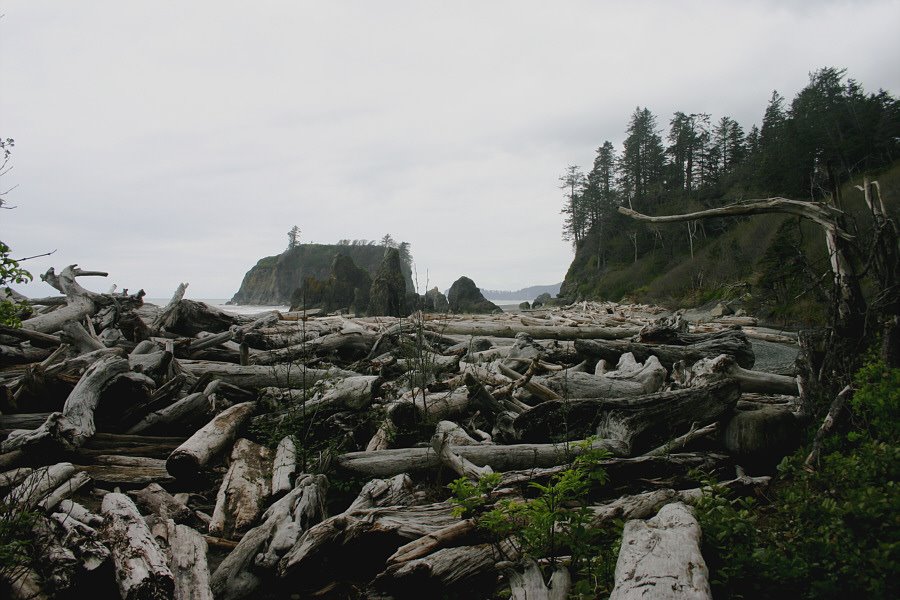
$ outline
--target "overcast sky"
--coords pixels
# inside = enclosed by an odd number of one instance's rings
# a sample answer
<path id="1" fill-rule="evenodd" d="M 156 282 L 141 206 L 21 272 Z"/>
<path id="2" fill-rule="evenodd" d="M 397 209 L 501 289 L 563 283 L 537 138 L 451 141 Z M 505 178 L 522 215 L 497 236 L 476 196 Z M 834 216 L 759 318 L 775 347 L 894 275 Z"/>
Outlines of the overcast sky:
<path id="1" fill-rule="evenodd" d="M 283 252 L 291 225 L 299 225 L 303 241 L 331 243 L 343 238 L 379 239 L 386 233 L 410 243 L 420 285 L 445 289 L 462 274 L 486 288 L 512 289 L 561 281 L 574 253 L 560 237 L 562 195 L 556 180 L 568 163 L 589 167 L 596 149 L 607 138 L 620 147 L 629 115 L 637 105 L 650 107 L 663 127 L 676 110 L 734 116 L 746 128 L 759 121 L 773 88 L 790 98 L 808 82 L 808 72 L 824 66 L 843 67 L 868 90 L 900 91 L 900 1 L 790 1 L 690 2 L 516 1 L 200 2 L 0 0 L 0 136 L 16 138 L 11 170 L 0 182 L 15 210 L 0 213 L 0 237 L 20 257 L 57 249 L 55 255 L 25 263 L 36 274 L 72 263 L 111 273 L 107 280 L 82 281 L 93 289 L 144 288 L 150 297 L 168 297 L 180 281 L 190 282 L 189 298 L 230 298 L 245 273 L 261 257 Z M 31 296 L 54 293 L 41 282 L 20 289 Z"/>

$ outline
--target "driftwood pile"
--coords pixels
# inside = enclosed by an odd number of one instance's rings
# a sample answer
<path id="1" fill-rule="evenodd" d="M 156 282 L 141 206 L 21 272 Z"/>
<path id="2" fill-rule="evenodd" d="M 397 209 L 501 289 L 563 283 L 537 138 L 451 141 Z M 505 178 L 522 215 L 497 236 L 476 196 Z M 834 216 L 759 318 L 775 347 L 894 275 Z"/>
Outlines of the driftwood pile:
<path id="1" fill-rule="evenodd" d="M 419 597 L 428 590 L 484 598 L 500 584 L 512 586 L 514 597 L 564 597 L 569 575 L 560 571 L 548 587 L 534 562 L 500 563 L 499 550 L 510 546 L 485 539 L 472 522 L 454 516 L 443 485 L 456 478 L 501 472 L 501 489 L 516 495 L 531 481 L 547 480 L 587 447 L 606 449 L 609 483 L 592 492 L 594 521 L 651 518 L 646 524 L 628 524 L 617 571 L 616 598 L 637 598 L 647 577 L 677 580 L 678 597 L 708 597 L 696 524 L 687 507 L 702 494 L 687 472 L 700 467 L 743 492 L 763 486 L 767 478 L 746 477 L 740 467 L 771 460 L 772 435 L 790 439 L 790 397 L 799 394 L 794 378 L 753 371 L 752 319 L 736 318 L 695 326 L 656 307 L 592 303 L 488 317 L 420 314 L 411 318 L 326 316 L 272 312 L 252 317 L 235 316 L 184 297 L 184 284 L 165 308 L 142 304 L 141 295 L 87 292 L 75 278 L 95 274 L 72 267 L 44 276 L 63 296 L 29 301 L 36 313 L 18 329 L 0 329 L 0 505 L 37 512 L 42 556 L 35 569 L 18 574 L 10 592 L 17 597 L 47 598 L 84 588 L 124 598 Z M 647 535 L 665 538 L 666 556 L 639 551 Z"/>

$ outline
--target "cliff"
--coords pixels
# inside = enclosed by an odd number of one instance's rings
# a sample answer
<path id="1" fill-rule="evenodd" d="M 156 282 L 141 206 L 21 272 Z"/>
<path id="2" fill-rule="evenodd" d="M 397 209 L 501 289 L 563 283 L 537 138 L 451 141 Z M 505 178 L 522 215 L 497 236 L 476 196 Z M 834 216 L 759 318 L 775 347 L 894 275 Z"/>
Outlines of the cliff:
<path id="1" fill-rule="evenodd" d="M 335 256 L 342 254 L 350 257 L 357 266 L 366 270 L 373 278 L 384 256 L 385 248 L 379 245 L 302 244 L 279 255 L 262 258 L 245 275 L 239 289 L 230 301 L 235 304 L 279 305 L 290 304 L 292 294 L 305 278 L 312 277 L 322 280 L 328 279 Z M 408 292 L 414 290 L 409 263 L 404 263 L 402 267 Z"/>

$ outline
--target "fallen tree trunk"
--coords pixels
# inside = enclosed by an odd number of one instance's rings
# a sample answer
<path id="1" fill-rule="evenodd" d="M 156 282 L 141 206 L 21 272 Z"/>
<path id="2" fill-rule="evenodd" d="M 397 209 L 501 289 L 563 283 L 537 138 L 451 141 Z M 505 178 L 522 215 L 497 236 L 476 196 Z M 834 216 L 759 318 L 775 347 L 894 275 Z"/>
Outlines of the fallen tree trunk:
<path id="1" fill-rule="evenodd" d="M 321 379 L 333 377 L 347 377 L 359 375 L 357 373 L 336 369 L 315 369 L 289 364 L 280 364 L 268 366 L 256 365 L 243 366 L 235 364 L 204 361 L 178 360 L 178 364 L 187 372 L 197 378 L 205 376 L 214 379 L 249 390 L 254 390 L 267 387 L 280 387 L 284 388 L 299 387 L 304 383 L 309 385 Z"/>
<path id="2" fill-rule="evenodd" d="M 678 600 L 685 599 L 708 600 L 712 598 L 708 580 L 708 570 L 699 549 L 701 530 L 690 509 L 679 501 L 663 507 L 655 517 L 646 521 L 632 520 L 625 524 L 620 552 L 615 571 L 615 586 L 609 600 L 627 600 L 647 598 L 647 593 L 650 589 L 654 598 Z"/>
<path id="3" fill-rule="evenodd" d="M 210 587 L 210 575 L 207 560 L 207 544 L 204 538 L 200 533 L 188 526 L 167 521 L 168 565 L 174 577 L 174 600 L 213 600 L 214 596 Z"/>
<path id="4" fill-rule="evenodd" d="M 188 478 L 197 474 L 211 459 L 219 454 L 232 443 L 241 427 L 249 420 L 256 408 L 256 402 L 247 402 L 233 406 L 219 414 L 171 453 L 166 462 L 166 468 L 171 475 L 177 478 Z"/>
<path id="5" fill-rule="evenodd" d="M 737 381 L 740 385 L 742 392 L 748 393 L 779 394 L 795 396 L 799 395 L 799 390 L 796 378 L 783 375 L 745 369 L 739 366 L 731 356 L 724 355 L 713 358 L 702 359 L 695 363 L 685 375 L 682 385 L 691 386 L 701 386 L 724 379 L 731 379 Z"/>
<path id="6" fill-rule="evenodd" d="M 606 450 L 614 455 L 623 455 L 627 453 L 626 445 L 618 440 L 601 440 L 588 444 L 579 444 L 575 442 L 560 444 L 531 444 L 464 446 L 450 446 L 451 451 L 479 466 L 490 465 L 494 471 L 502 471 L 553 466 L 569 462 L 587 447 Z M 442 463 L 432 448 L 403 448 L 399 449 L 346 453 L 335 458 L 336 467 L 353 473 L 369 477 L 388 477 L 402 473 L 418 471 L 437 467 Z"/>
<path id="7" fill-rule="evenodd" d="M 237 538 L 252 527 L 271 491 L 271 461 L 269 449 L 241 437 L 235 444 L 231 453 L 231 463 L 219 489 L 213 514 L 209 527 L 209 534 L 227 538 Z"/>
<path id="8" fill-rule="evenodd" d="M 726 330 L 726 331 L 708 336 L 704 341 L 699 341 L 689 345 L 647 344 L 619 340 L 605 341 L 594 339 L 580 339 L 575 341 L 575 347 L 579 354 L 590 357 L 604 359 L 610 362 L 617 362 L 622 355 L 630 352 L 638 362 L 645 362 L 649 356 L 656 356 L 664 367 L 670 370 L 676 362 L 681 361 L 689 366 L 703 358 L 714 358 L 722 354 L 734 356 L 740 366 L 748 369 L 752 368 L 755 361 L 752 345 L 744 334 L 738 330 Z"/>
<path id="9" fill-rule="evenodd" d="M 111 551 L 115 569 L 116 580 L 122 598 L 128 600 L 172 598 L 174 593 L 174 579 L 166 559 L 134 504 L 126 495 L 117 493 L 108 493 L 103 500 L 101 510 L 104 516 L 103 536 Z"/>
<path id="10" fill-rule="evenodd" d="M 648 357 L 643 365 L 636 362 L 632 354 L 626 353 L 619 358 L 616 370 L 597 374 L 563 371 L 548 377 L 536 377 L 537 383 L 542 383 L 555 392 L 559 397 L 572 398 L 614 398 L 645 395 L 659 391 L 665 381 L 667 373 L 655 356 Z"/>
<path id="11" fill-rule="evenodd" d="M 580 399 L 544 402 L 521 414 L 515 419 L 515 427 L 523 440 L 532 441 L 557 437 L 582 438 L 591 433 L 621 441 L 629 448 L 628 453 L 643 453 L 688 430 L 694 423 L 707 424 L 718 419 L 735 405 L 740 395 L 739 385 L 732 381 L 722 381 L 706 387 L 685 389 L 628 398 L 606 399 Z"/>
<path id="12" fill-rule="evenodd" d="M 447 335 L 461 335 L 484 336 L 504 338 L 515 338 L 518 333 L 526 333 L 534 339 L 571 340 L 587 339 L 612 340 L 624 339 L 636 335 L 640 329 L 636 327 L 602 327 L 580 326 L 576 327 L 562 326 L 515 326 L 503 324 L 444 322 L 439 324 L 427 323 L 426 327 L 433 331 Z"/>

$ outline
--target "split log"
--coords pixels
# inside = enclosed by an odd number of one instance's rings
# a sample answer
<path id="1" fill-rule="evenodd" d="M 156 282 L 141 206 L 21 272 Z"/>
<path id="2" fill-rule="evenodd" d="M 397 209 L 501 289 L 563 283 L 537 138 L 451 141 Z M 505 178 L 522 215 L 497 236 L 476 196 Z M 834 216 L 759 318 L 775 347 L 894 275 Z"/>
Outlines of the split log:
<path id="1" fill-rule="evenodd" d="M 562 372 L 549 377 L 541 377 L 536 379 L 551 389 L 559 396 L 569 398 L 615 398 L 629 396 L 638 396 L 656 392 L 661 389 L 668 373 L 655 356 L 648 357 L 643 365 L 637 363 L 631 353 L 625 353 L 619 359 L 616 369 L 602 374 L 594 374 L 578 372 Z"/>
<path id="2" fill-rule="evenodd" d="M 584 437 L 593 431 L 600 436 L 619 441 L 628 448 L 627 453 L 643 453 L 688 430 L 694 423 L 707 424 L 718 419 L 735 405 L 740 395 L 739 385 L 732 381 L 724 381 L 706 387 L 678 390 L 628 398 L 606 399 L 583 399 L 544 402 L 518 416 L 514 424 L 524 440 L 552 439 L 557 436 Z"/>
<path id="3" fill-rule="evenodd" d="M 314 476 L 305 475 L 299 478 L 296 486 L 287 494 L 270 506 L 262 516 L 260 524 L 248 531 L 218 567 L 211 578 L 211 588 L 219 600 L 233 600 L 250 597 L 259 589 L 261 582 L 258 576 L 250 570 L 256 556 L 262 562 L 273 565 L 291 548 L 303 531 L 321 520 L 325 515 L 324 498 L 328 482 L 323 475 Z"/>
<path id="4" fill-rule="evenodd" d="M 174 593 L 174 577 L 168 566 L 167 561 L 133 502 L 125 494 L 115 493 L 107 493 L 103 500 L 101 508 L 105 520 L 102 531 L 103 537 L 111 549 L 115 570 L 116 581 L 122 598 L 128 600 L 172 598 Z"/>
<path id="5" fill-rule="evenodd" d="M 210 587 L 210 576 L 207 560 L 207 544 L 203 536 L 191 527 L 168 520 L 167 524 L 168 534 L 168 565 L 172 573 L 174 581 L 174 600 L 213 600 L 214 596 Z"/>
<path id="6" fill-rule="evenodd" d="M 620 552 L 615 571 L 615 586 L 609 600 L 625 600 L 646 598 L 649 589 L 653 598 L 668 599 L 712 599 L 708 578 L 708 572 L 699 547 L 701 533 L 699 525 L 690 508 L 679 502 L 665 505 L 656 516 L 646 521 L 632 520 L 625 524 Z"/>
<path id="7" fill-rule="evenodd" d="M 352 576 L 367 581 L 381 570 L 387 558 L 403 543 L 440 530 L 456 522 L 457 518 L 452 515 L 452 506 L 447 502 L 421 506 L 377 508 L 343 513 L 325 520 L 306 531 L 279 563 L 278 574 L 291 585 L 311 589 L 330 581 L 334 574 L 329 572 L 325 565 L 354 564 Z M 345 577 L 351 574 L 343 573 Z"/>
<path id="8" fill-rule="evenodd" d="M 286 436 L 279 443 L 276 449 L 272 472 L 272 478 L 271 495 L 275 498 L 279 497 L 291 490 L 293 486 L 294 477 L 298 469 L 297 460 L 297 451 L 293 436 Z"/>
<path id="9" fill-rule="evenodd" d="M 519 569 L 509 569 L 508 576 L 511 592 L 511 600 L 566 600 L 572 585 L 572 581 L 568 569 L 564 566 L 558 566 L 554 571 L 548 584 L 544 582 L 543 575 L 541 569 L 533 559 L 527 559 Z"/>
<path id="10" fill-rule="evenodd" d="M 255 402 L 247 402 L 233 406 L 219 414 L 171 453 L 166 463 L 166 468 L 173 477 L 185 479 L 194 476 L 212 459 L 229 446 L 236 436 L 238 431 L 249 419 L 255 410 L 256 406 Z"/>
<path id="11" fill-rule="evenodd" d="M 536 467 L 546 467 L 567 463 L 587 447 L 606 450 L 612 454 L 621 456 L 627 454 L 626 445 L 618 440 L 596 440 L 591 445 L 572 442 L 565 444 L 530 444 L 463 446 L 451 446 L 451 451 L 465 458 L 478 466 L 491 465 L 495 472 Z M 353 452 L 340 455 L 335 460 L 338 467 L 349 472 L 368 477 L 389 477 L 400 473 L 420 471 L 440 466 L 439 456 L 430 448 L 404 448 L 388 450 Z"/>
<path id="12" fill-rule="evenodd" d="M 78 561 L 80 567 L 87 572 L 94 571 L 106 563 L 110 555 L 110 551 L 101 540 L 99 532 L 93 527 L 64 512 L 56 512 L 50 515 L 50 519 L 57 524 L 62 531 L 62 545 L 71 550 Z"/>
<path id="13" fill-rule="evenodd" d="M 742 392 L 749 393 L 778 394 L 796 396 L 800 394 L 796 378 L 782 375 L 745 369 L 739 366 L 733 357 L 724 354 L 717 357 L 701 359 L 695 363 L 685 374 L 681 383 L 686 386 L 702 386 L 718 380 L 727 379 L 734 379 L 740 384 Z"/>
<path id="14" fill-rule="evenodd" d="M 676 362 L 682 361 L 689 366 L 703 358 L 714 358 L 722 354 L 734 356 L 740 366 L 748 369 L 752 368 L 755 360 L 752 347 L 746 336 L 740 330 L 727 330 L 721 333 L 708 335 L 705 340 L 684 346 L 663 344 L 653 345 L 619 340 L 611 341 L 603 341 L 595 339 L 581 339 L 575 341 L 575 349 L 582 355 L 606 360 L 610 362 L 617 362 L 622 354 L 631 352 L 637 361 L 644 362 L 650 356 L 656 356 L 664 367 L 670 370 Z"/>
<path id="15" fill-rule="evenodd" d="M 227 538 L 237 538 L 251 528 L 271 492 L 271 458 L 269 449 L 246 439 L 242 438 L 236 441 L 231 453 L 229 469 L 222 482 L 217 497 L 215 507 L 209 527 L 210 534 Z"/>

